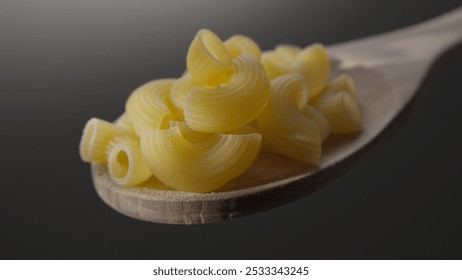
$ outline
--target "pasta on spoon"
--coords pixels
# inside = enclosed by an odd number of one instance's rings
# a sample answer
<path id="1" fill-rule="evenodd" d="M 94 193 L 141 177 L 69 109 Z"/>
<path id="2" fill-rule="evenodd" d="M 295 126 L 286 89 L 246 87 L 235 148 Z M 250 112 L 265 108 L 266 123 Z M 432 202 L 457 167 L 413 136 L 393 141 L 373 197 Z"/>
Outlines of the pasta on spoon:
<path id="1" fill-rule="evenodd" d="M 254 40 L 242 35 L 236 35 L 223 42 L 213 31 L 203 29 L 198 32 L 190 45 L 186 58 L 186 71 L 180 78 L 167 78 L 150 81 L 134 90 L 127 99 L 125 112 L 115 125 L 98 119 L 91 119 L 86 125 L 81 139 L 80 152 L 83 161 L 106 164 L 114 183 L 127 187 L 145 186 L 150 179 L 154 178 L 170 188 L 180 191 L 199 193 L 218 191 L 230 181 L 240 176 L 254 164 L 263 149 L 267 153 L 275 153 L 303 163 L 315 165 L 322 156 L 322 145 L 331 134 L 357 133 L 361 128 L 361 117 L 355 86 L 352 78 L 344 74 L 328 82 L 330 64 L 324 45 L 314 44 L 304 48 L 288 45 L 280 45 L 273 50 L 262 52 Z"/>

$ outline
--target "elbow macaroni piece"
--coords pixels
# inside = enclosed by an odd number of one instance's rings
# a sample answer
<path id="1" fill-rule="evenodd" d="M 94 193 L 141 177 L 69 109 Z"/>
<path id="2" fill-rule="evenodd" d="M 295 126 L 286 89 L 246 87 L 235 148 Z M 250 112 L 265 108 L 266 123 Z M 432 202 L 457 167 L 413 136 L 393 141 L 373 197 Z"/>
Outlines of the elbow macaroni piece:
<path id="1" fill-rule="evenodd" d="M 175 118 L 172 108 L 172 106 L 169 95 L 170 94 L 170 90 L 176 79 L 161 79 L 159 80 L 155 80 L 144 84 L 133 91 L 126 102 L 126 115 L 136 134 L 139 136 L 143 130 L 156 129 L 165 127 L 165 122 Z"/>
<path id="2" fill-rule="evenodd" d="M 125 130 L 113 124 L 97 118 L 91 118 L 86 124 L 84 128 L 80 143 L 79 149 L 81 158 L 84 162 L 90 162 L 107 163 L 105 151 L 106 148 L 109 143 L 114 137 L 123 135 Z"/>
<path id="3" fill-rule="evenodd" d="M 272 93 L 269 105 L 265 109 L 257 119 L 258 125 L 263 135 L 263 145 L 267 148 L 275 152 L 283 154 L 293 159 L 310 163 L 314 163 L 319 160 L 321 153 L 321 148 L 322 138 L 320 130 L 325 129 L 324 133 L 328 133 L 325 122 L 319 114 L 307 104 L 308 100 L 308 88 L 304 79 L 300 74 L 294 73 L 290 73 L 279 77 L 271 81 Z M 320 129 L 318 126 L 318 122 L 322 124 Z"/>
<path id="4" fill-rule="evenodd" d="M 116 137 L 108 146 L 108 171 L 111 178 L 117 184 L 124 186 L 133 186 L 141 184 L 150 178 L 152 174 L 142 157 L 140 150 L 138 139 L 129 137 Z"/>
<path id="5" fill-rule="evenodd" d="M 145 161 L 154 175 L 167 185 L 175 189 L 190 192 L 209 192 L 217 189 L 233 178 L 243 173 L 253 162 L 259 153 L 261 137 L 259 134 L 236 135 L 226 134 L 212 134 L 193 131 L 184 123 L 178 123 L 169 129 L 144 131 L 141 136 L 141 150 Z"/>
<path id="6" fill-rule="evenodd" d="M 211 87 L 197 86 L 193 87 L 185 101 L 184 112 L 185 119 L 189 127 L 194 130 L 202 132 L 215 133 L 219 133 L 237 128 L 246 125 L 257 117 L 264 108 L 268 102 L 270 93 L 270 85 L 264 70 L 261 64 L 254 56 L 247 54 L 242 54 L 234 60 L 234 72 L 229 78 L 226 83 L 218 87 Z"/>

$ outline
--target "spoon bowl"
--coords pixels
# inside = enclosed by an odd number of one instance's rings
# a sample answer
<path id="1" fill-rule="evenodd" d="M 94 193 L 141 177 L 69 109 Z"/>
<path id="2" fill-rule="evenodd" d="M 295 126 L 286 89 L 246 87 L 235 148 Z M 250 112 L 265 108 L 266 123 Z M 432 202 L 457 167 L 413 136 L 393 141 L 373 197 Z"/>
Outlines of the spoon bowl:
<path id="1" fill-rule="evenodd" d="M 308 165 L 265 151 L 246 172 L 214 193 L 193 193 L 176 191 L 157 183 L 140 187 L 121 187 L 111 181 L 105 165 L 92 163 L 92 174 L 94 185 L 98 194 L 106 204 L 123 214 L 138 219 L 152 222 L 178 224 L 210 223 L 249 215 L 276 207 L 312 193 L 337 177 L 340 172 L 350 166 L 365 150 L 382 137 L 383 133 L 393 120 L 397 118 L 411 100 L 426 74 L 437 57 L 462 39 L 462 7 L 447 14 L 426 22 L 410 27 L 381 35 L 327 47 L 332 61 L 332 73 L 347 73 L 352 76 L 357 86 L 359 103 L 362 111 L 363 129 L 357 134 L 342 136 L 332 136 L 323 146 L 323 154 L 317 165 Z"/>

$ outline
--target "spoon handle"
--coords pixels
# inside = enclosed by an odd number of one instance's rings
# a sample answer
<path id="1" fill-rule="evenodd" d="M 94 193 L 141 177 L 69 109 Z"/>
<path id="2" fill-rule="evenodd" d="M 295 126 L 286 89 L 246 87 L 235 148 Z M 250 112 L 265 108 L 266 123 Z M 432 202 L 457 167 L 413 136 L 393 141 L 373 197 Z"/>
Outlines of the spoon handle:
<path id="1" fill-rule="evenodd" d="M 462 6 L 447 13 L 419 24 L 394 31 L 370 37 L 365 39 L 353 41 L 332 46 L 336 53 L 347 53 L 350 58 L 360 58 L 365 62 L 370 59 L 374 66 L 378 66 L 382 63 L 388 63 L 391 61 L 425 61 L 430 63 L 442 53 L 454 45 L 462 41 Z M 376 59 L 386 56 L 386 59 Z"/>
<path id="2" fill-rule="evenodd" d="M 396 34 L 390 34 L 389 38 L 385 37 L 385 39 L 396 40 L 396 45 L 401 48 L 409 50 L 416 53 L 415 55 L 421 55 L 425 57 L 435 57 L 462 40 L 462 7 L 461 7 L 443 15 L 417 25 L 397 31 Z"/>

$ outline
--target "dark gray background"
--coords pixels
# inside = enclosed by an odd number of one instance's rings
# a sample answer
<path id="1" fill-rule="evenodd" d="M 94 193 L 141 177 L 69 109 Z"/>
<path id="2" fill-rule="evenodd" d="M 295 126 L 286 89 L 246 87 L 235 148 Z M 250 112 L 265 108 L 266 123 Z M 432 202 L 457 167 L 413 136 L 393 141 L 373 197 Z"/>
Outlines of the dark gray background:
<path id="1" fill-rule="evenodd" d="M 462 215 L 461 156 L 462 52 L 460 46 L 440 58 L 430 72 L 420 90 L 407 120 L 395 134 L 367 155 L 340 178 L 314 194 L 280 208 L 236 220 L 207 225 L 179 226 L 142 222 L 122 216 L 105 205 L 97 196 L 92 186 L 89 165 L 80 162 L 78 146 L 83 125 L 91 116 L 113 121 L 123 110 L 126 97 L 135 87 L 148 80 L 165 77 L 178 77 L 184 70 L 186 49 L 198 28 L 210 28 L 223 39 L 237 33 L 251 36 L 266 50 L 280 43 L 291 43 L 303 46 L 316 42 L 331 44 L 375 34 L 417 23 L 457 7 L 461 1 L 405 0 L 371 1 L 367 0 L 327 1 L 203 1 L 94 0 L 82 1 L 44 0 L 0 0 L 0 17 L 0 259 L 78 259 L 82 258 L 137 259 L 217 258 L 230 259 L 276 258 L 329 259 L 438 259 L 461 258 Z"/>

